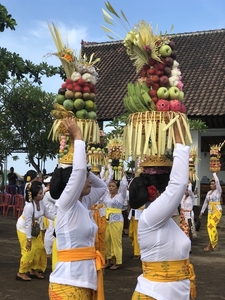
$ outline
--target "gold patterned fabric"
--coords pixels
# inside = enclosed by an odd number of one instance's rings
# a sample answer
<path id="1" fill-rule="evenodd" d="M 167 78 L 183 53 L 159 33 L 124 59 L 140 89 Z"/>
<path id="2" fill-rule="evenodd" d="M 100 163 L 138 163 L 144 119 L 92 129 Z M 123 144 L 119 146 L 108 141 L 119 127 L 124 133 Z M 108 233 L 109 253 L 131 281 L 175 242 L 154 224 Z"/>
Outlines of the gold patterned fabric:
<path id="1" fill-rule="evenodd" d="M 106 231 L 105 235 L 106 247 L 106 259 L 109 260 L 113 258 L 114 256 L 116 259 L 116 263 L 117 265 L 121 265 L 122 263 L 122 249 L 123 251 L 122 244 L 122 238 L 123 226 L 123 222 L 114 222 L 110 223 L 109 221 L 106 221 Z"/>
<path id="2" fill-rule="evenodd" d="M 212 248 L 215 248 L 217 246 L 218 242 L 218 235 L 217 226 L 220 220 L 222 215 L 222 211 L 217 208 L 217 204 L 218 205 L 222 204 L 219 202 L 209 202 L 209 207 L 207 223 L 207 229 L 211 245 L 212 245 Z"/>
<path id="3" fill-rule="evenodd" d="M 49 294 L 49 299 L 52 300 L 96 300 L 95 293 L 90 289 L 78 287 L 67 285 L 52 283 L 50 283 L 48 292 Z"/>
<path id="4" fill-rule="evenodd" d="M 129 236 L 131 240 L 134 252 L 134 256 L 140 256 L 140 248 L 138 242 L 138 221 L 137 219 L 136 221 L 134 216 L 132 216 L 129 223 Z"/>
<path id="5" fill-rule="evenodd" d="M 186 235 L 189 239 L 191 239 L 190 234 L 190 228 L 188 222 L 185 217 L 184 213 L 187 212 L 192 212 L 187 210 L 181 209 L 180 220 L 180 227 L 182 230 Z M 190 217 L 191 219 L 191 215 L 190 213 Z"/>
<path id="6" fill-rule="evenodd" d="M 132 296 L 132 299 L 130 300 L 156 300 L 156 299 L 149 296 L 143 294 L 136 291 L 135 290 Z"/>
<path id="7" fill-rule="evenodd" d="M 101 205 L 96 204 L 90 209 L 94 211 L 93 218 L 96 223 L 98 227 L 98 231 L 96 233 L 95 242 L 95 246 L 96 250 L 100 251 L 100 252 L 104 258 L 106 255 L 106 251 L 105 238 L 106 222 L 106 218 L 105 216 L 101 216 L 100 213 L 99 209 L 104 208 L 104 204 L 99 204 Z"/>
<path id="8" fill-rule="evenodd" d="M 191 284 L 190 289 L 190 293 L 191 299 L 195 299 L 196 295 L 195 276 L 195 275 L 192 263 L 191 265 L 188 258 L 184 260 L 171 261 L 153 262 L 142 262 L 143 276 L 145 278 L 151 281 L 160 282 L 169 282 L 178 281 L 182 280 L 189 279 Z"/>
<path id="9" fill-rule="evenodd" d="M 31 249 L 30 251 L 27 251 L 26 248 L 27 239 L 26 234 L 21 232 L 17 229 L 17 233 L 21 249 L 21 255 L 19 271 L 21 273 L 26 273 L 30 271 L 32 270 L 30 269 L 45 271 L 47 266 L 47 258 L 43 242 L 43 239 L 41 234 L 36 238 L 32 238 Z"/>

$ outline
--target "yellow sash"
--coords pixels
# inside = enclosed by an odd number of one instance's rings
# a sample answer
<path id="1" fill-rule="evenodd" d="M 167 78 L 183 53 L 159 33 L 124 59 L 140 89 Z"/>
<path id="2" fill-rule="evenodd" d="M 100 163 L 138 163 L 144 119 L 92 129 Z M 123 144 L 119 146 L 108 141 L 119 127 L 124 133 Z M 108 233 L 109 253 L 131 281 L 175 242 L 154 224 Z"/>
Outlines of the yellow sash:
<path id="1" fill-rule="evenodd" d="M 190 289 L 191 299 L 195 299 L 196 295 L 195 276 L 194 269 L 192 264 L 190 264 L 189 259 L 184 259 L 186 260 L 169 261 L 155 262 L 142 262 L 143 276 L 143 277 L 148 279 L 149 280 L 157 282 L 167 282 L 178 281 L 186 279 L 190 280 L 191 285 Z"/>
<path id="2" fill-rule="evenodd" d="M 210 200 L 209 205 L 210 211 L 216 210 L 214 211 L 218 213 L 219 209 L 218 210 L 217 205 L 221 205 L 221 203 L 219 202 L 211 202 Z"/>
<path id="3" fill-rule="evenodd" d="M 106 219 L 109 219 L 109 215 L 113 213 L 117 214 L 122 213 L 122 210 L 121 209 L 113 208 L 106 208 Z"/>
<path id="4" fill-rule="evenodd" d="M 103 279 L 102 268 L 105 264 L 104 259 L 100 252 L 95 250 L 95 247 L 87 247 L 83 248 L 78 248 L 72 249 L 58 250 L 57 252 L 57 256 L 58 260 L 56 261 L 67 262 L 73 261 L 88 260 L 95 259 L 96 268 L 97 272 L 98 279 L 97 290 L 97 300 L 104 300 L 104 294 Z"/>

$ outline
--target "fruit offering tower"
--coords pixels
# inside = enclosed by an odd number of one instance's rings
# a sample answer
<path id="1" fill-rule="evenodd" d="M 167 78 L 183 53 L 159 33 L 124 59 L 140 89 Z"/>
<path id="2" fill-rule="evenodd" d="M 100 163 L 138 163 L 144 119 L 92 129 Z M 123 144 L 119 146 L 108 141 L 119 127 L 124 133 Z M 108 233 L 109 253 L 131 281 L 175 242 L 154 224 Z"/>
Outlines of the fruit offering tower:
<path id="1" fill-rule="evenodd" d="M 197 146 L 192 146 L 190 150 L 189 159 L 189 179 L 193 182 L 197 180 L 199 180 L 199 179 L 196 174 L 196 165 L 198 164 L 199 160 L 198 156 L 197 155 Z"/>
<path id="2" fill-rule="evenodd" d="M 211 145 L 210 148 L 210 171 L 213 172 L 219 172 L 221 168 L 220 157 L 221 159 L 221 152 L 220 154 L 221 149 L 225 143 L 225 140 L 224 142 L 217 145 Z"/>
<path id="3" fill-rule="evenodd" d="M 95 85 L 99 76 L 94 66 L 100 59 L 93 60 L 94 53 L 92 54 L 89 61 L 85 54 L 77 58 L 72 50 L 68 46 L 63 44 L 60 33 L 57 27 L 52 22 L 52 26 L 48 24 L 49 29 L 52 37 L 57 49 L 57 52 L 52 54 L 59 58 L 66 74 L 66 79 L 59 88 L 51 115 L 55 118 L 50 134 L 52 134 L 52 139 L 59 141 L 60 145 L 59 148 L 58 157 L 59 163 L 70 164 L 72 163 L 73 151 L 73 142 L 66 131 L 65 128 L 61 122 L 63 118 L 70 117 L 76 118 L 79 126 L 83 134 L 84 141 L 88 143 L 99 143 L 100 137 L 99 127 L 96 118 L 96 97 L 97 91 Z"/>
<path id="4" fill-rule="evenodd" d="M 107 145 L 108 153 L 108 162 L 111 166 L 113 171 L 114 171 L 114 179 L 117 180 L 121 180 L 122 178 L 124 166 L 124 154 L 123 141 L 123 137 L 119 136 L 118 136 L 109 140 Z"/>
<path id="5" fill-rule="evenodd" d="M 175 43 L 167 33 L 163 35 L 153 31 L 152 25 L 148 24 L 144 21 L 141 21 L 128 32 L 123 42 L 127 52 L 134 65 L 139 76 L 138 82 L 129 82 L 127 86 L 127 93 L 124 98 L 124 105 L 129 114 L 127 125 L 124 130 L 125 158 L 127 160 L 131 154 L 134 161 L 140 156 L 143 161 L 142 165 L 159 166 L 171 166 L 171 160 L 164 154 L 169 150 L 170 153 L 175 143 L 174 132 L 173 126 L 176 123 L 180 131 L 183 144 L 191 144 L 192 140 L 189 127 L 185 113 L 183 85 L 179 63 L 176 59 L 177 55 Z M 130 26 L 124 13 L 121 10 L 121 16 L 115 11 L 110 3 L 106 2 L 107 11 L 103 10 L 104 18 L 107 23 L 113 25 L 114 17 L 118 19 L 122 24 L 126 24 L 126 28 Z M 186 133 L 184 137 L 181 132 L 180 123 L 178 119 L 182 119 L 185 126 Z M 114 32 L 103 26 L 104 31 L 113 33 Z M 109 39 L 113 37 L 108 35 Z"/>
<path id="6" fill-rule="evenodd" d="M 99 144 L 88 144 L 86 154 L 87 152 L 87 158 L 88 162 L 91 166 L 92 173 L 93 172 L 100 173 L 100 169 L 99 166 L 105 166 L 106 164 L 106 154 L 103 145 Z"/>

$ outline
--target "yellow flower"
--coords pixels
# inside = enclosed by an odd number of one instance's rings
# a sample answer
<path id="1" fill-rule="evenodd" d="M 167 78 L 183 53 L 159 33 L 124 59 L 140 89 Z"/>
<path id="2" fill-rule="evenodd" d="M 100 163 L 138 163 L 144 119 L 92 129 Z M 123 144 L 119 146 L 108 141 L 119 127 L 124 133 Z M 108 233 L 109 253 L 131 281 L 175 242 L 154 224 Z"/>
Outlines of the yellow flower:
<path id="1" fill-rule="evenodd" d="M 27 176 L 27 182 L 31 181 L 31 177 L 29 176 Z"/>

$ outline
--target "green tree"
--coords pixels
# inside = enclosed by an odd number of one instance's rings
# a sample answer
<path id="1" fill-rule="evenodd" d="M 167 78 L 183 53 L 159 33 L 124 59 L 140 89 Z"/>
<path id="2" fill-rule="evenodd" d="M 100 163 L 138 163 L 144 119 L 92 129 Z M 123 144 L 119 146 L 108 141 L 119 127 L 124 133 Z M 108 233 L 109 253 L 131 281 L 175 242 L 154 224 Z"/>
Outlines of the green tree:
<path id="1" fill-rule="evenodd" d="M 2 32 L 6 29 L 4 28 L 10 28 L 11 30 L 15 30 L 15 27 L 17 24 L 15 20 L 16 19 L 13 19 L 11 14 L 8 14 L 8 12 L 6 8 L 2 5 L 0 3 L 0 32 Z"/>
<path id="2" fill-rule="evenodd" d="M 43 62 L 37 65 L 33 63 L 29 60 L 25 60 L 16 53 L 11 53 L 5 48 L 0 47 L 0 84 L 5 84 L 7 80 L 13 77 L 19 80 L 27 76 L 33 80 L 33 82 L 40 84 L 42 83 L 42 76 L 51 77 L 59 73 L 62 79 L 66 79 L 65 73 L 62 67 L 58 67 L 50 66 L 46 63 Z M 10 28 L 11 30 L 15 30 L 15 26 L 17 25 L 16 21 L 12 17 L 4 6 L 0 4 L 0 32 L 3 32 L 6 28 Z"/>
<path id="3" fill-rule="evenodd" d="M 0 124 L 4 126 L 0 129 L 0 135 L 2 142 L 0 147 L 0 151 L 2 153 L 1 159 L 17 150 L 22 149 L 27 153 L 27 163 L 31 164 L 37 171 L 40 171 L 40 161 L 49 158 L 54 158 L 59 146 L 48 137 L 53 121 L 50 112 L 52 110 L 55 99 L 55 95 L 51 93 L 47 93 L 41 90 L 40 86 L 36 86 L 27 79 L 21 81 L 15 80 L 8 81 L 5 85 L 0 87 Z"/>

